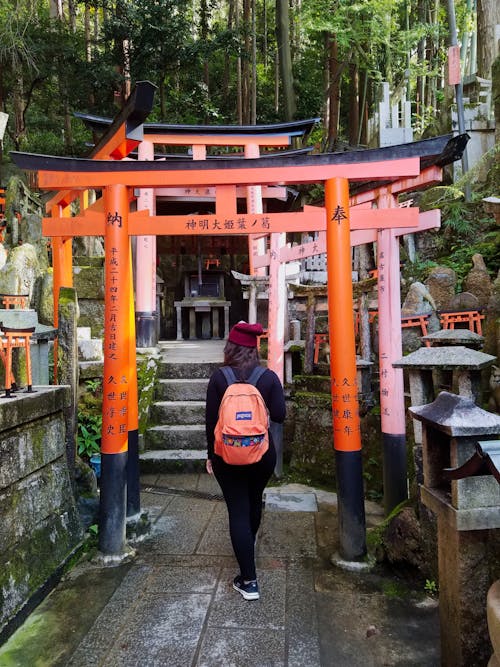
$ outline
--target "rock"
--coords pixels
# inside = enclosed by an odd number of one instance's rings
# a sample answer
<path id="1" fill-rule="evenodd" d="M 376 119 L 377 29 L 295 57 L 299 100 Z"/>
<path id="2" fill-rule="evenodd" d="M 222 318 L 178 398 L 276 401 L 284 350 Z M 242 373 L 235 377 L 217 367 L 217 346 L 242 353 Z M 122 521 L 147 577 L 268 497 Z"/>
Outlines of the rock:
<path id="1" fill-rule="evenodd" d="M 451 301 L 449 306 L 449 310 L 457 311 L 464 310 L 472 311 L 473 310 L 477 310 L 479 307 L 479 299 L 475 295 L 470 292 L 462 292 L 455 295 Z"/>
<path id="2" fill-rule="evenodd" d="M 42 278 L 39 298 L 38 309 L 39 322 L 46 325 L 53 325 L 54 317 L 53 283 L 53 271 L 51 267 L 44 274 Z"/>
<path id="3" fill-rule="evenodd" d="M 5 264 L 7 260 L 7 252 L 3 244 L 0 243 L 0 268 L 2 268 Z"/>
<path id="4" fill-rule="evenodd" d="M 35 247 L 30 244 L 23 244 L 12 249 L 8 256 L 6 264 L 0 270 L 0 293 L 7 294 L 28 294 L 31 300 L 35 291 L 36 281 L 40 278 L 42 274 Z"/>
<path id="5" fill-rule="evenodd" d="M 455 272 L 453 269 L 446 267 L 434 267 L 431 271 L 425 283 L 434 301 L 437 310 L 450 310 L 449 305 L 455 294 L 457 280 Z"/>
<path id="6" fill-rule="evenodd" d="M 423 547 L 423 537 L 420 523 L 412 506 L 406 506 L 388 523 L 383 535 L 383 541 L 387 559 L 392 564 L 407 564 L 423 571 L 426 560 Z"/>
<path id="7" fill-rule="evenodd" d="M 464 280 L 464 289 L 477 297 L 479 303 L 479 307 L 486 307 L 493 292 L 493 287 L 491 279 L 485 265 L 482 255 L 477 253 L 472 256 L 473 267 Z"/>
<path id="8" fill-rule="evenodd" d="M 415 282 L 410 285 L 409 290 L 402 307 L 401 314 L 406 316 L 425 313 L 429 313 L 436 309 L 435 301 L 427 288 L 422 282 Z"/>
<path id="9" fill-rule="evenodd" d="M 366 633 L 366 637 L 369 638 L 375 635 L 376 635 L 380 634 L 380 630 L 374 625 L 371 625 L 367 627 Z"/>

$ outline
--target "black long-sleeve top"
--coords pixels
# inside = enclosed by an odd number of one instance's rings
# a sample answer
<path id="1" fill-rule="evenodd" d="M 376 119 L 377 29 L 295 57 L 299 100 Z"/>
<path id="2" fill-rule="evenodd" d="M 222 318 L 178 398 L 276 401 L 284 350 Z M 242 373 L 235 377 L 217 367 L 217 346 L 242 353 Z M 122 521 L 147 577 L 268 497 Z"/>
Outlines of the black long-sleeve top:
<path id="1" fill-rule="evenodd" d="M 212 459 L 214 452 L 214 431 L 218 418 L 219 407 L 228 384 L 222 371 L 218 369 L 212 374 L 207 388 L 206 411 L 206 416 L 205 420 L 206 428 L 207 450 L 207 458 Z M 267 368 L 257 382 L 256 387 L 260 392 L 269 411 L 270 420 L 277 423 L 283 423 L 286 415 L 286 408 L 283 388 L 279 379 L 275 372 Z M 239 377 L 237 368 L 233 367 L 233 370 L 237 378 Z"/>

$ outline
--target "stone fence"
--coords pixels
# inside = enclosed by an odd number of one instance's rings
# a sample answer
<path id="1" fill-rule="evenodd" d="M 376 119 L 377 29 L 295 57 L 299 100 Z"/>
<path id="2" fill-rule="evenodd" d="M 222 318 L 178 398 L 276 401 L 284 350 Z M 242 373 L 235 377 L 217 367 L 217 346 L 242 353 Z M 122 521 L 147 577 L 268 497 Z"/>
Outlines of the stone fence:
<path id="1" fill-rule="evenodd" d="M 66 460 L 64 411 L 70 399 L 69 388 L 64 386 L 37 386 L 34 393 L 19 393 L 10 399 L 0 399 L 0 638 L 9 635 L 13 624 L 33 607 L 67 560 L 81 542 L 82 530 L 76 507 Z"/>

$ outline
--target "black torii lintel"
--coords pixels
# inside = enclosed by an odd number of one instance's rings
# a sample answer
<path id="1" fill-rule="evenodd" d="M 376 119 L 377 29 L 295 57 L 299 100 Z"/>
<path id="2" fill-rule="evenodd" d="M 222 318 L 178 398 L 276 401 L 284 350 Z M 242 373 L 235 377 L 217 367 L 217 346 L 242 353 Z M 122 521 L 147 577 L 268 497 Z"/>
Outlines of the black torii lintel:
<path id="1" fill-rule="evenodd" d="M 144 134 L 165 134 L 182 136 L 196 134 L 209 136 L 222 134 L 231 135 L 283 135 L 303 137 L 307 136 L 321 119 L 316 117 L 309 119 L 262 125 L 192 125 L 157 123 L 144 123 Z M 103 117 L 79 112 L 75 112 L 74 117 L 81 119 L 92 131 L 105 131 L 116 121 Z"/>
<path id="2" fill-rule="evenodd" d="M 271 160 L 273 167 L 316 167 L 332 165 L 393 161 L 399 159 L 418 157 L 425 167 L 432 165 L 442 166 L 459 159 L 469 139 L 469 134 L 457 135 L 446 135 L 407 144 L 357 151 L 294 156 L 281 156 L 277 153 Z M 207 161 L 182 160 L 164 161 L 117 161 L 47 156 L 13 151 L 9 154 L 20 169 L 31 171 L 106 172 L 138 172 L 195 170 L 200 171 L 241 169 L 244 164 L 255 169 L 270 167 L 270 158 L 225 158 L 218 160 L 216 165 Z"/>

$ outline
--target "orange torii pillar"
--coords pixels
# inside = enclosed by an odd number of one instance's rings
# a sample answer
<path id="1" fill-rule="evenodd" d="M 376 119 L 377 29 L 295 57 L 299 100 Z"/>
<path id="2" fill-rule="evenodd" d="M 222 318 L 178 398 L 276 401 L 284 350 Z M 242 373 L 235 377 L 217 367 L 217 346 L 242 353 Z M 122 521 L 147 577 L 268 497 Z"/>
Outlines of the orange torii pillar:
<path id="1" fill-rule="evenodd" d="M 105 241 L 105 302 L 104 327 L 103 410 L 101 453 L 101 486 L 99 532 L 99 549 L 106 556 L 121 558 L 125 553 L 128 438 L 129 386 L 130 313 L 129 304 L 130 268 L 130 247 L 128 235 L 129 202 L 127 188 L 123 185 L 111 185 L 104 188 Z"/>
<path id="2" fill-rule="evenodd" d="M 399 243 L 395 230 L 383 229 L 378 231 L 377 245 L 378 293 L 378 326 L 381 426 L 383 449 L 383 469 L 384 507 L 387 515 L 408 497 L 407 472 L 406 431 L 404 397 L 403 370 L 393 368 L 392 363 L 402 357 L 401 308 L 400 291 L 400 266 Z M 395 197 L 389 193 L 382 193 L 377 201 L 379 208 L 388 208 L 396 207 Z M 398 215 L 398 209 L 394 208 L 394 215 Z"/>
<path id="3" fill-rule="evenodd" d="M 160 316 L 156 311 L 156 236 L 152 235 L 136 236 L 136 305 L 137 347 L 142 348 L 154 347 L 157 342 L 157 333 L 156 318 Z M 155 193 L 153 188 L 140 188 L 137 203 L 138 210 L 150 209 L 151 215 L 156 215 Z M 138 147 L 138 156 L 139 160 L 149 161 L 154 160 L 154 143 L 143 140 Z"/>
<path id="4" fill-rule="evenodd" d="M 366 553 L 366 535 L 358 395 L 354 328 L 352 324 L 352 306 L 353 302 L 350 239 L 349 201 L 348 180 L 344 178 L 333 178 L 325 181 L 325 200 L 327 223 L 326 240 L 327 244 L 328 314 L 329 329 L 333 438 L 337 476 L 338 512 L 340 556 L 348 560 L 360 560 Z"/>

